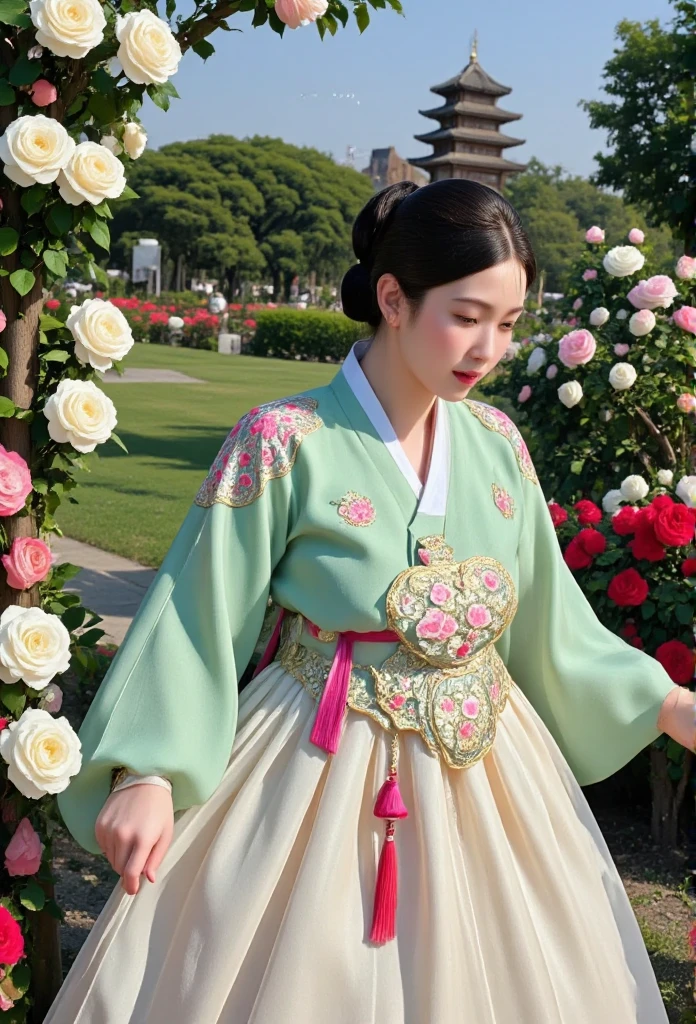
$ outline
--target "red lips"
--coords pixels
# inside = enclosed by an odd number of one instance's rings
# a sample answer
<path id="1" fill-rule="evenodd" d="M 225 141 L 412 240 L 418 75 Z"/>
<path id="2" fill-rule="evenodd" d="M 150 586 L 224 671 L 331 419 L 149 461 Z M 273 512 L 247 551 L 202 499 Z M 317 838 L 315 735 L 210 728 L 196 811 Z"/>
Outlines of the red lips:
<path id="1" fill-rule="evenodd" d="M 468 386 L 472 386 L 476 384 L 481 377 L 481 374 L 470 372 L 466 373 L 455 371 L 453 372 L 458 381 Z"/>

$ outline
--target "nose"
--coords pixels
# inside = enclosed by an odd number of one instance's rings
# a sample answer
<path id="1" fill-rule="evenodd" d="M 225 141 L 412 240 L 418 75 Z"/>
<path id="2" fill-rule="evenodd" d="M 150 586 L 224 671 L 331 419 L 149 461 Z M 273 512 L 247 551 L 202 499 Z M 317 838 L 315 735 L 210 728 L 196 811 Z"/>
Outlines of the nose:
<path id="1" fill-rule="evenodd" d="M 483 323 L 479 325 L 474 342 L 467 354 L 476 361 L 483 364 L 489 361 L 495 356 L 496 348 L 496 336 L 497 330 L 495 324 Z"/>

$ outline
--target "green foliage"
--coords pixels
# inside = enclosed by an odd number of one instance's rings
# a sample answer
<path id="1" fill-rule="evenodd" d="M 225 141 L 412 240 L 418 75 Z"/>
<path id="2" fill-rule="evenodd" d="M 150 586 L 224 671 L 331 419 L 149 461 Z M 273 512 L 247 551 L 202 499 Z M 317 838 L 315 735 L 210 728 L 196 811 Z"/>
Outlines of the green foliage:
<path id="1" fill-rule="evenodd" d="M 340 313 L 293 310 L 270 310 L 256 314 L 257 326 L 256 332 L 247 350 L 249 355 L 264 356 L 285 359 L 299 359 L 323 362 L 343 360 L 354 342 L 370 333 L 370 328 L 363 328 Z"/>

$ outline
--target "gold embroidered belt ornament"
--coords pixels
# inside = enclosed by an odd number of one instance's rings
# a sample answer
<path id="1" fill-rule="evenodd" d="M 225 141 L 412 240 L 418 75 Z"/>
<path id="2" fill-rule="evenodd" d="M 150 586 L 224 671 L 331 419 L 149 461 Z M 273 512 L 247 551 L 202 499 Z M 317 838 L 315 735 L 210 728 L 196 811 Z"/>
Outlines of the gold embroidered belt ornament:
<path id="1" fill-rule="evenodd" d="M 397 778 L 398 734 L 400 730 L 418 731 L 431 751 L 453 768 L 467 768 L 483 758 L 493 746 L 498 716 L 506 705 L 511 679 L 494 645 L 513 620 L 517 605 L 514 583 L 508 572 L 495 559 L 478 556 L 456 563 L 452 550 L 440 536 L 419 540 L 420 565 L 406 569 L 396 579 L 388 592 L 386 606 L 389 630 L 375 633 L 327 633 L 308 622 L 309 632 L 321 641 L 338 642 L 333 661 L 300 642 L 306 620 L 299 614 L 286 621 L 283 609 L 256 674 L 270 663 L 280 645 L 279 663 L 304 686 L 319 704 L 310 740 L 328 753 L 337 753 L 346 707 L 369 716 L 393 735 L 391 772 L 377 798 L 374 814 L 387 820 L 386 840 L 379 864 L 371 941 L 381 943 L 395 937 L 396 871 L 393 821 L 408 814 L 399 791 Z M 380 667 L 353 665 L 352 654 L 354 642 L 398 642 L 398 649 Z"/>

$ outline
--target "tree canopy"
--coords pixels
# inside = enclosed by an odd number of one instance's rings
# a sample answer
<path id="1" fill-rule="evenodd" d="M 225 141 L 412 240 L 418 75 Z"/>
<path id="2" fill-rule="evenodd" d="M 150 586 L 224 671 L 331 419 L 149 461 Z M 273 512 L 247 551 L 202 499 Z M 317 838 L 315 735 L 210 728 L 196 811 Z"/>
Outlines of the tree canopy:
<path id="1" fill-rule="evenodd" d="M 230 136 L 214 135 L 205 140 L 171 144 L 145 154 L 133 167 L 129 181 L 141 199 L 119 205 L 113 225 L 114 251 L 118 263 L 127 268 L 129 250 L 136 238 L 152 235 L 162 241 L 164 257 L 226 280 L 231 289 L 240 276 L 271 278 L 277 294 L 286 293 L 292 276 L 316 271 L 321 277 L 339 278 L 352 260 L 351 231 L 354 218 L 373 192 L 369 178 L 313 149 L 296 147 L 276 139 L 261 137 L 240 141 Z"/>

